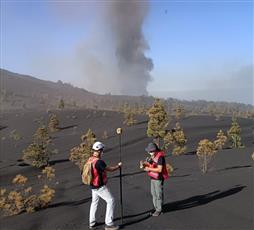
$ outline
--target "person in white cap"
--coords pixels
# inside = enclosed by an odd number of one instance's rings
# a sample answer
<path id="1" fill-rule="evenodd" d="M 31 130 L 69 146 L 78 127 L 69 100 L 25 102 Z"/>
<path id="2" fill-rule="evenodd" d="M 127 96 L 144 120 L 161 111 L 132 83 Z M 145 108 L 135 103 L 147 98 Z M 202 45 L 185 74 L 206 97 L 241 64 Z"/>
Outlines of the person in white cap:
<path id="1" fill-rule="evenodd" d="M 114 198 L 106 185 L 107 183 L 107 177 L 106 172 L 112 172 L 117 170 L 121 167 L 122 163 L 120 162 L 115 166 L 107 166 L 105 162 L 101 159 L 105 145 L 98 141 L 93 144 L 92 149 L 93 153 L 92 154 L 92 172 L 93 176 L 92 181 L 90 186 L 92 191 L 92 200 L 90 208 L 89 225 L 89 229 L 95 229 L 97 225 L 96 218 L 96 213 L 100 197 L 101 198 L 106 201 L 107 204 L 105 220 L 105 230 L 115 230 L 119 229 L 119 226 L 115 226 L 113 221 L 114 215 L 114 209 L 115 203 Z"/>

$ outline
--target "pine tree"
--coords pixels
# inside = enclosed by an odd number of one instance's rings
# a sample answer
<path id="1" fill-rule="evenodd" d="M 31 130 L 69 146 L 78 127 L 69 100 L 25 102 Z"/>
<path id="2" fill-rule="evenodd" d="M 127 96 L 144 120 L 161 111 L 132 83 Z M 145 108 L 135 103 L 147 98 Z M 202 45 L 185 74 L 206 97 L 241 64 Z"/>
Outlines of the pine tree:
<path id="1" fill-rule="evenodd" d="M 73 162 L 78 166 L 80 170 L 82 170 L 85 163 L 89 157 L 90 157 L 91 153 L 92 146 L 96 140 L 96 136 L 95 135 L 92 131 L 93 130 L 89 129 L 86 134 L 82 135 L 81 138 L 82 141 L 80 145 L 71 149 L 70 151 L 70 155 L 69 160 Z"/>
<path id="2" fill-rule="evenodd" d="M 172 132 L 173 131 L 168 131 L 164 137 L 163 141 L 164 141 L 163 149 L 166 150 L 173 144 L 174 144 L 174 138 Z"/>
<path id="3" fill-rule="evenodd" d="M 208 166 L 216 152 L 216 148 L 215 144 L 207 139 L 204 139 L 199 142 L 197 150 L 197 153 L 196 153 L 199 159 L 200 166 L 203 173 L 206 173 L 208 170 Z"/>
<path id="4" fill-rule="evenodd" d="M 222 149 L 225 144 L 227 140 L 227 135 L 226 137 L 221 129 L 217 134 L 217 138 L 214 142 L 215 145 L 218 150 Z"/>
<path id="5" fill-rule="evenodd" d="M 23 152 L 23 160 L 27 163 L 33 166 L 39 168 L 48 165 L 49 160 L 50 158 L 49 153 L 51 152 L 47 151 L 47 147 L 44 145 L 34 142 L 28 146 Z"/>
<path id="6" fill-rule="evenodd" d="M 178 155 L 182 154 L 186 151 L 186 147 L 187 139 L 182 128 L 181 129 L 180 123 L 177 122 L 173 133 L 172 133 L 174 141 L 174 146 L 172 154 L 174 155 Z"/>
<path id="7" fill-rule="evenodd" d="M 53 153 L 53 152 L 49 150 L 49 145 L 51 141 L 51 139 L 48 133 L 47 129 L 45 125 L 41 125 L 36 131 L 34 135 L 34 139 L 32 143 L 23 151 L 23 160 L 27 163 L 35 167 L 39 168 L 48 165 L 50 157 Z"/>
<path id="8" fill-rule="evenodd" d="M 130 106 L 128 106 L 124 108 L 124 119 L 123 124 L 126 124 L 127 126 L 131 126 L 135 124 L 136 122 L 136 120 L 134 118 L 134 113 Z"/>
<path id="9" fill-rule="evenodd" d="M 232 120 L 231 128 L 227 131 L 229 139 L 232 144 L 231 147 L 234 148 L 242 148 L 244 147 L 242 143 L 241 142 L 241 138 L 240 133 L 241 135 L 241 130 L 240 126 L 237 121 L 236 117 L 233 117 Z"/>
<path id="10" fill-rule="evenodd" d="M 93 130 L 89 129 L 86 134 L 85 134 L 81 136 L 81 139 L 84 143 L 85 141 L 87 145 L 91 148 L 93 144 L 94 144 L 96 140 L 96 135 L 91 131 Z"/>
<path id="11" fill-rule="evenodd" d="M 170 131 L 167 131 L 167 133 L 164 138 L 164 144 L 163 149 L 166 150 L 170 148 L 171 145 L 173 149 L 172 152 L 173 155 L 179 155 L 184 153 L 185 151 L 186 153 L 186 147 L 187 139 L 182 128 L 181 129 L 180 123 L 177 122 L 175 128 Z"/>
<path id="12" fill-rule="evenodd" d="M 65 105 L 64 100 L 62 99 L 60 99 L 58 106 L 59 109 L 64 109 Z"/>
<path id="13" fill-rule="evenodd" d="M 49 127 L 50 132 L 55 132 L 59 130 L 59 121 L 56 115 L 57 114 L 51 114 L 49 120 L 48 125 L 48 129 Z"/>
<path id="14" fill-rule="evenodd" d="M 185 113 L 184 107 L 182 105 L 178 104 L 179 105 L 176 105 L 174 109 L 176 120 L 178 121 L 184 117 Z"/>
<path id="15" fill-rule="evenodd" d="M 34 140 L 40 144 L 44 145 L 48 145 L 46 144 L 50 143 L 51 138 L 50 137 L 47 129 L 45 125 L 43 125 L 39 127 L 36 131 L 33 137 L 34 137 Z"/>
<path id="16" fill-rule="evenodd" d="M 152 106 L 148 111 L 147 113 L 149 117 L 148 125 L 147 129 L 147 133 L 148 137 L 153 137 L 158 145 L 159 147 L 160 143 L 160 139 L 165 137 L 166 133 L 166 128 L 168 125 L 168 115 L 163 105 L 159 99 L 156 99 L 156 100 Z"/>

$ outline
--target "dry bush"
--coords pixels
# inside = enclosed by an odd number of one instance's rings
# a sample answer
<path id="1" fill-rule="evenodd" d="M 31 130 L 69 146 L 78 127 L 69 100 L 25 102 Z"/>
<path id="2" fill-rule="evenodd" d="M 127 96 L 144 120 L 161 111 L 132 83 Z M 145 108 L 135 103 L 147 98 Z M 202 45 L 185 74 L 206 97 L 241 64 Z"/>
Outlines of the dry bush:
<path id="1" fill-rule="evenodd" d="M 26 211 L 26 212 L 30 213 L 43 208 L 47 207 L 54 197 L 55 193 L 55 189 L 51 188 L 45 183 L 43 187 L 39 192 L 33 192 L 33 188 L 30 186 L 26 186 L 28 179 L 24 176 L 19 174 L 15 176 L 12 181 L 15 187 L 14 186 L 13 190 L 8 191 L 5 189 L 0 189 L 0 209 L 4 215 L 12 216 Z M 49 167 L 44 169 L 42 173 L 46 175 L 46 180 L 50 180 L 55 177 L 55 170 L 51 167 Z"/>
<path id="2" fill-rule="evenodd" d="M 208 170 L 208 166 L 215 154 L 217 150 L 215 144 L 207 139 L 204 139 L 199 142 L 197 150 L 197 155 L 199 159 L 200 166 L 203 173 L 206 173 Z"/>
<path id="3" fill-rule="evenodd" d="M 28 178 L 20 174 L 19 174 L 17 175 L 16 175 L 14 179 L 12 181 L 13 184 L 25 185 L 28 179 Z"/>
<path id="4" fill-rule="evenodd" d="M 59 130 L 59 121 L 56 115 L 57 114 L 51 114 L 49 118 L 48 127 L 48 128 L 50 131 L 51 132 L 55 132 Z"/>
<path id="5" fill-rule="evenodd" d="M 227 140 L 227 135 L 226 137 L 221 129 L 217 134 L 217 138 L 214 142 L 214 143 L 216 147 L 216 149 L 221 150 L 225 144 Z"/>
<path id="6" fill-rule="evenodd" d="M 4 197 L 0 200 L 2 201 L 0 206 L 4 208 L 9 214 L 10 215 L 15 215 L 21 212 L 23 208 L 23 199 L 22 195 L 18 192 L 14 191 L 10 191 L 7 195 L 6 193 L 6 197 Z"/>
<path id="7" fill-rule="evenodd" d="M 69 160 L 73 162 L 74 162 L 74 164 L 78 166 L 80 170 L 82 170 L 85 163 L 90 156 L 91 154 L 91 150 L 92 146 L 96 140 L 96 137 L 94 133 L 93 133 L 90 128 L 87 133 L 81 136 L 81 139 L 82 141 L 80 145 L 71 149 L 70 151 L 70 155 Z"/>
<path id="8" fill-rule="evenodd" d="M 42 171 L 42 174 L 45 174 L 48 180 L 53 180 L 51 179 L 55 178 L 55 169 L 53 167 L 49 166 L 45 167 Z"/>
<path id="9" fill-rule="evenodd" d="M 48 185 L 44 185 L 44 186 L 41 190 L 39 196 L 38 194 L 38 199 L 40 207 L 43 208 L 47 207 L 48 205 L 52 200 L 55 194 L 55 190 L 48 187 Z"/>

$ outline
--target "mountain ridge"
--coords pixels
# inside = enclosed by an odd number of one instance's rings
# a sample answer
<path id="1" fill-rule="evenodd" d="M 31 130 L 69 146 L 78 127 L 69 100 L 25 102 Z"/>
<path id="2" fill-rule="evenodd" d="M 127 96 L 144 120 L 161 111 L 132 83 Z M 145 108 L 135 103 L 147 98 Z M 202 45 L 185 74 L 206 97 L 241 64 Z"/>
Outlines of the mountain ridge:
<path id="1" fill-rule="evenodd" d="M 56 82 L 40 79 L 32 76 L 12 72 L 4 69 L 0 69 L 1 73 L 1 110 L 26 109 L 56 109 L 60 100 L 63 99 L 67 108 L 75 108 L 73 107 L 112 110 L 119 110 L 126 102 L 132 106 L 141 106 L 150 107 L 156 97 L 148 96 L 139 96 L 117 95 L 105 94 L 103 95 L 91 92 L 85 89 L 73 86 L 68 83 L 63 83 L 60 79 Z M 212 107 L 216 108 L 221 107 L 227 107 L 228 110 L 232 112 L 232 110 L 241 111 L 252 110 L 254 106 L 241 103 L 227 102 L 217 102 L 201 100 L 194 101 L 180 100 L 172 98 L 164 99 L 163 100 L 167 107 L 172 107 L 177 104 L 184 106 L 188 111 L 197 110 L 204 110 L 205 106 L 208 113 L 208 107 Z"/>

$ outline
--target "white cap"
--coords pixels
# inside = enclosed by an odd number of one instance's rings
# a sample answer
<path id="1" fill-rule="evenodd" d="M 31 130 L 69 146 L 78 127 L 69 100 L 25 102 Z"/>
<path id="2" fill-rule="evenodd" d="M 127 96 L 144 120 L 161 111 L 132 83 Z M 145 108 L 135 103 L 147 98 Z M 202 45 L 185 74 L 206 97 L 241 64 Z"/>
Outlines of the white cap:
<path id="1" fill-rule="evenodd" d="M 97 151 L 103 149 L 104 149 L 105 145 L 104 147 L 104 144 L 98 141 L 94 143 L 92 147 L 93 150 Z"/>

